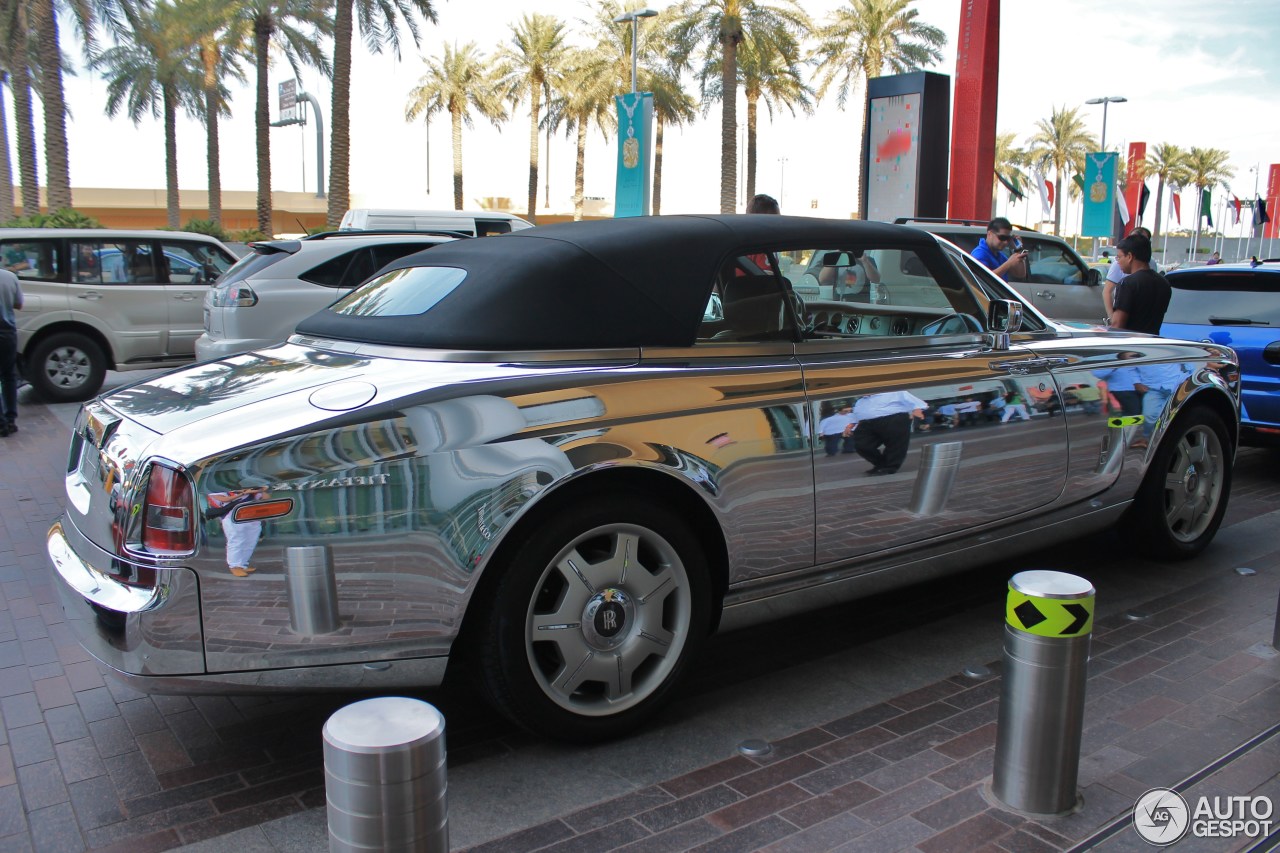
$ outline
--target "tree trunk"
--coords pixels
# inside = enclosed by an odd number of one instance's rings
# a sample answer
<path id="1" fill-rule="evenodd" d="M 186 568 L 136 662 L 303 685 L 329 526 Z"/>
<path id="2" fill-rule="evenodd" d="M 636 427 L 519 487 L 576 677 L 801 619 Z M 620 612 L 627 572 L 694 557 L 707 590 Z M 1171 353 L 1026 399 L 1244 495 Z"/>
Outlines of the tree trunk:
<path id="1" fill-rule="evenodd" d="M 162 86 L 165 155 L 167 227 L 177 230 L 180 226 L 180 205 L 179 200 L 176 133 L 177 94 L 172 85 Z"/>
<path id="2" fill-rule="evenodd" d="M 14 201 L 12 173 L 12 167 L 9 148 L 7 143 L 8 137 L 8 121 L 4 107 L 3 98 L 0 98 L 0 139 L 6 140 L 6 144 L 0 146 L 0 223 L 7 222 L 14 217 Z M 7 73 L 0 71 L 0 90 L 10 77 Z"/>
<path id="3" fill-rule="evenodd" d="M 1054 235 L 1059 237 L 1060 233 L 1062 199 L 1062 188 L 1063 184 L 1061 168 L 1055 168 L 1055 197 L 1053 202 L 1054 212 Z"/>
<path id="4" fill-rule="evenodd" d="M 220 227 L 222 222 L 220 171 L 219 121 L 216 89 L 206 82 L 207 87 L 205 91 L 208 187 L 208 213 L 210 221 L 215 225 Z"/>
<path id="5" fill-rule="evenodd" d="M 722 117 L 720 213 L 734 213 L 737 208 L 737 140 L 736 116 L 737 70 L 736 64 L 737 36 L 722 33 Z"/>
<path id="6" fill-rule="evenodd" d="M 660 214 L 663 152 L 664 121 L 661 113 L 655 113 L 656 124 L 652 200 L 652 215 L 656 216 Z"/>
<path id="7" fill-rule="evenodd" d="M 350 104 L 354 0 L 336 0 L 334 24 L 334 48 L 329 182 L 326 223 L 330 229 L 337 229 L 350 205 L 349 188 L 350 156 Z"/>
<path id="8" fill-rule="evenodd" d="M 66 108 L 63 88 L 61 58 L 55 0 L 40 3 L 41 17 L 38 30 L 39 57 L 41 65 L 40 89 L 44 108 L 47 197 L 47 206 L 50 211 L 71 208 L 73 203 L 70 185 L 66 128 Z"/>
<path id="9" fill-rule="evenodd" d="M 1158 237 L 1163 223 L 1162 216 L 1162 202 L 1163 192 L 1165 184 L 1163 175 L 1158 175 L 1158 183 L 1157 196 L 1155 210 L 1155 216 L 1151 230 L 1153 240 Z"/>
<path id="10" fill-rule="evenodd" d="M 530 107 L 531 111 L 530 132 L 529 169 L 527 195 L 527 211 L 526 215 L 529 221 L 536 223 L 536 204 L 538 188 L 539 148 L 538 120 L 541 103 L 541 83 L 530 80 Z"/>
<path id="11" fill-rule="evenodd" d="M 544 165 L 544 208 L 550 208 L 550 170 L 551 148 L 551 123 L 549 122 L 546 129 L 545 154 L 547 161 Z"/>
<path id="12" fill-rule="evenodd" d="M 453 171 L 453 190 L 455 209 L 460 211 L 464 209 L 463 178 L 463 153 L 462 144 L 463 114 L 461 108 L 451 108 Z"/>
<path id="13" fill-rule="evenodd" d="M 254 19 L 255 63 L 257 73 L 255 119 L 257 167 L 257 229 L 269 238 L 274 233 L 271 191 L 271 167 L 269 133 L 269 97 L 268 82 L 269 44 L 273 27 L 270 19 L 259 17 Z"/>
<path id="14" fill-rule="evenodd" d="M 757 138 L 758 94 L 753 99 L 752 94 L 748 92 L 747 98 L 746 181 L 746 191 L 745 196 L 749 203 L 756 193 L 757 145 Z"/>
<path id="15" fill-rule="evenodd" d="M 586 116 L 579 118 L 577 132 L 574 189 L 574 221 L 582 221 L 584 208 L 584 192 L 585 158 L 587 131 L 589 122 Z"/>
<path id="16" fill-rule="evenodd" d="M 15 63 L 11 85 L 14 101 L 14 115 L 21 186 L 22 212 L 25 217 L 40 213 L 38 167 L 31 95 L 32 91 L 29 70 L 24 63 Z"/>

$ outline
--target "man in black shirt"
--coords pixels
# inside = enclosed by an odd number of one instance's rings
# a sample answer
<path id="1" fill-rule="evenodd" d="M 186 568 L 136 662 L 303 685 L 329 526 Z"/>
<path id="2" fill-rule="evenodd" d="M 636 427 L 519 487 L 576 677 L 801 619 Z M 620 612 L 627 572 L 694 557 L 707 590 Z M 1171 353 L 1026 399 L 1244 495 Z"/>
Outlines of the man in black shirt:
<path id="1" fill-rule="evenodd" d="M 1164 277 L 1150 269 L 1151 244 L 1148 238 L 1140 234 L 1132 234 L 1117 245 L 1117 261 L 1126 276 L 1114 291 L 1111 319 L 1112 328 L 1152 334 L 1158 334 L 1170 301 L 1171 289 Z"/>

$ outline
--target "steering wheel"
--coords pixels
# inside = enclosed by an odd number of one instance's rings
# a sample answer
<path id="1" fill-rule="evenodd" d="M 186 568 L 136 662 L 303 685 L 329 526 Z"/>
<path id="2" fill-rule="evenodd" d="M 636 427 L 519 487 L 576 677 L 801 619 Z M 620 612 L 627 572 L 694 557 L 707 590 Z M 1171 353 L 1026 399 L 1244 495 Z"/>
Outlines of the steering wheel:
<path id="1" fill-rule="evenodd" d="M 982 333 L 984 330 L 979 322 L 971 315 L 960 313 L 953 313 L 944 316 L 927 324 L 920 329 L 920 335 L 938 335 L 976 333 Z"/>

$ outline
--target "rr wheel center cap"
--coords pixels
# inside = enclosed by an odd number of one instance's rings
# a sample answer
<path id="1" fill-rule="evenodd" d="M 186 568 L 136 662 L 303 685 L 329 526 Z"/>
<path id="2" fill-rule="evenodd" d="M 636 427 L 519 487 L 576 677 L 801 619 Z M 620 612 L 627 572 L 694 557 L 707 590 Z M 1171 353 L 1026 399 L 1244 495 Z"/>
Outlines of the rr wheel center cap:
<path id="1" fill-rule="evenodd" d="M 636 604 L 632 596 L 620 589 L 607 588 L 598 592 L 589 599 L 584 610 L 581 624 L 584 637 L 591 646 L 600 650 L 610 650 L 619 646 L 632 634 L 636 613 Z"/>

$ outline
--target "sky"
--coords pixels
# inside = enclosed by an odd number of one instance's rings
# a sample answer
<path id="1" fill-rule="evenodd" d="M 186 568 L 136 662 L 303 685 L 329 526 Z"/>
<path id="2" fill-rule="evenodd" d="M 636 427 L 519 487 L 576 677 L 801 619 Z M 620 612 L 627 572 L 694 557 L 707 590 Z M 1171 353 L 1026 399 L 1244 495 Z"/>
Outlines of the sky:
<path id="1" fill-rule="evenodd" d="M 1090 97 L 1123 96 L 1129 100 L 1107 108 L 1106 147 L 1123 150 L 1132 141 L 1221 148 L 1231 153 L 1231 193 L 1252 198 L 1258 165 L 1264 190 L 1269 164 L 1280 163 L 1280 50 L 1280 0 L 1129 0 L 1006 0 L 1001 5 L 1000 73 L 997 130 L 1015 133 L 1022 145 L 1055 107 L 1078 106 L 1090 132 L 1101 135 L 1102 106 L 1083 106 Z M 407 38 L 401 57 L 370 54 L 356 42 L 352 86 L 352 207 L 451 208 L 452 199 L 451 133 L 447 116 L 407 124 L 403 116 L 409 93 L 424 73 L 423 55 L 439 55 L 445 42 L 475 42 L 489 56 L 511 39 L 511 26 L 529 11 L 557 15 L 581 31 L 592 12 L 585 0 L 436 0 L 438 23 L 422 26 L 420 48 Z M 857 207 L 853 188 L 862 110 L 840 110 L 831 94 L 810 115 L 760 114 L 757 190 L 778 197 L 785 212 L 847 218 Z M 165 188 L 162 123 L 148 118 L 136 126 L 125 117 L 108 118 L 103 111 L 106 83 L 84 68 L 66 79 L 72 187 Z M 511 197 L 520 213 L 526 198 L 529 115 L 524 104 L 499 128 L 480 118 L 463 135 L 465 194 L 468 208 L 484 197 Z M 712 103 L 704 116 L 686 128 L 668 128 L 665 139 L 662 213 L 718 211 L 720 106 Z M 223 190 L 255 190 L 252 68 L 249 81 L 232 95 L 233 117 L 221 123 Z M 316 192 L 316 130 L 313 124 L 271 130 L 273 186 L 276 191 Z M 572 211 L 574 141 L 561 134 L 553 138 L 539 180 L 539 211 Z M 962 0 L 915 0 L 920 20 L 939 27 L 948 35 L 941 63 L 929 69 L 954 77 Z M 178 127 L 180 188 L 201 190 L 207 186 L 203 125 L 182 117 Z M 586 159 L 586 195 L 613 199 L 615 145 L 593 129 Z M 299 88 L 316 96 L 324 112 L 326 152 L 331 90 L 323 75 L 307 68 L 299 79 Z M 836 0 L 803 0 L 804 9 L 819 23 L 839 4 Z M 278 84 L 295 76 L 281 60 L 271 71 L 272 118 Z M 1038 219 L 1040 211 L 1021 205 L 1006 211 L 1017 220 Z M 664 12 L 671 0 L 651 0 L 650 7 Z M 550 170 L 549 205 L 542 189 Z M 739 121 L 745 121 L 745 101 L 739 101 Z"/>

